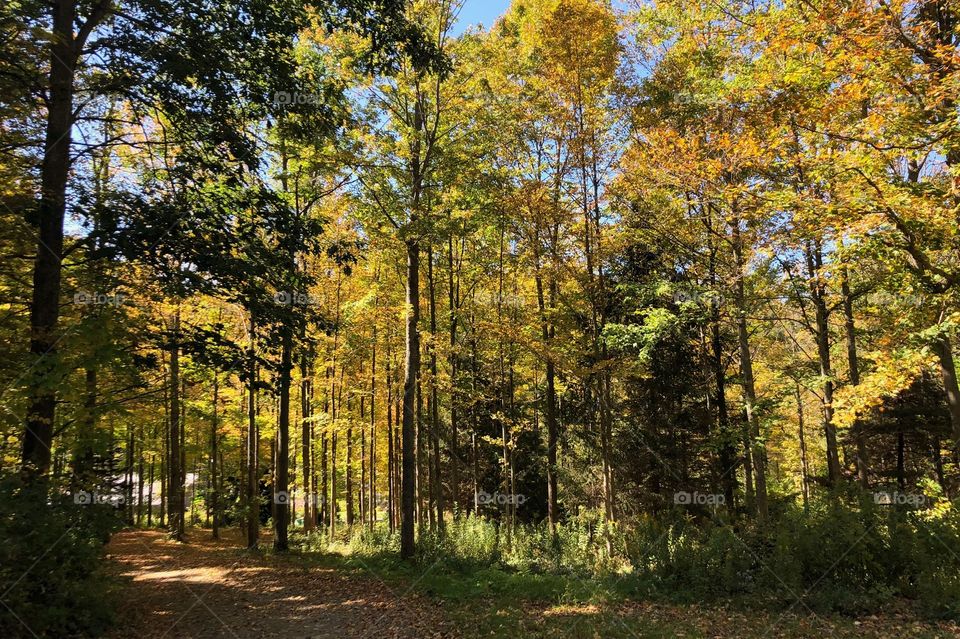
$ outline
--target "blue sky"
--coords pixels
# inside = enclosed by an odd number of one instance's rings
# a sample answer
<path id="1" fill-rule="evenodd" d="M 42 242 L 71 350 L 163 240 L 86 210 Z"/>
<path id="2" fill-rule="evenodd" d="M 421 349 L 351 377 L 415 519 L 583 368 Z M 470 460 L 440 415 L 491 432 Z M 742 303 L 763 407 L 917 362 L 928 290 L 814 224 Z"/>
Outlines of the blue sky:
<path id="1" fill-rule="evenodd" d="M 510 4 L 510 0 L 465 0 L 459 15 L 459 19 L 454 31 L 458 34 L 464 31 L 467 27 L 478 24 L 482 24 L 487 30 L 491 26 L 495 19 L 504 13 Z"/>

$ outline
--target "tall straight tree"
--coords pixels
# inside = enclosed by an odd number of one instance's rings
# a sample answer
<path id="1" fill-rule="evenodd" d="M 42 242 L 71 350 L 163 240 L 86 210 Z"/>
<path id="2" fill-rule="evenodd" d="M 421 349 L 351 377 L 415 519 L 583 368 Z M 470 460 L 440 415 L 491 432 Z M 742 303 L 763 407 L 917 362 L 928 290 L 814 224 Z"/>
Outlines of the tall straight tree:
<path id="1" fill-rule="evenodd" d="M 443 62 L 428 68 L 413 59 L 401 62 L 401 69 L 396 77 L 374 84 L 370 108 L 379 109 L 389 120 L 389 130 L 382 135 L 382 144 L 372 152 L 381 155 L 385 161 L 363 163 L 369 166 L 388 166 L 385 170 L 361 172 L 361 178 L 367 198 L 374 203 L 374 214 L 387 221 L 402 242 L 406 259 L 405 276 L 405 351 L 401 419 L 401 556 L 408 559 L 415 554 L 415 520 L 417 457 L 417 391 L 419 383 L 421 350 L 419 325 L 420 311 L 420 275 L 421 241 L 430 230 L 431 220 L 426 214 L 426 195 L 443 140 L 451 134 L 450 123 L 446 121 L 448 68 Z M 410 19 L 422 25 L 439 56 L 446 56 L 457 3 L 446 0 L 432 0 L 414 5 Z M 387 134 L 398 133 L 398 140 Z"/>
<path id="2" fill-rule="evenodd" d="M 404 0 L 384 0 L 372 11 L 360 0 L 327 0 L 312 4 L 285 1 L 273 11 L 264 12 L 251 0 L 240 0 L 233 11 L 223 11 L 215 4 L 198 5 L 190 0 L 136 0 L 121 4 L 110 0 L 57 0 L 44 4 L 29 4 L 23 18 L 37 42 L 45 42 L 49 67 L 39 75 L 25 66 L 19 69 L 23 81 L 44 97 L 46 108 L 44 141 L 39 142 L 41 161 L 39 197 L 27 218 L 38 228 L 31 298 L 30 349 L 35 360 L 27 381 L 28 404 L 22 441 L 22 458 L 25 477 L 44 476 L 49 470 L 52 451 L 59 369 L 56 356 L 64 250 L 64 226 L 71 169 L 78 154 L 72 135 L 79 122 L 96 121 L 96 98 L 121 95 L 128 99 L 131 115 L 148 130 L 160 115 L 166 117 L 164 138 L 175 133 L 207 148 L 219 148 L 221 161 L 228 156 L 234 164 L 256 164 L 249 141 L 232 123 L 245 122 L 252 111 L 267 108 L 275 91 L 289 91 L 298 87 L 289 51 L 314 12 L 328 30 L 349 30 L 374 37 L 375 46 L 365 61 L 371 65 L 394 65 L 401 49 L 420 62 L 431 59 L 434 49 L 406 19 Z M 82 90 L 85 100 L 75 106 L 75 97 Z M 233 117 L 242 109 L 246 117 Z"/>

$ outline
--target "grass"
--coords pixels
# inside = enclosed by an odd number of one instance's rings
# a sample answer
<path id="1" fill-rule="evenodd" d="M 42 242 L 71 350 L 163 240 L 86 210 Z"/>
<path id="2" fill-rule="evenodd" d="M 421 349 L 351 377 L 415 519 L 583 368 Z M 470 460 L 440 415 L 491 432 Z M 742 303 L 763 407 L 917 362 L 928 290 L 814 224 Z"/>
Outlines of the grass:
<path id="1" fill-rule="evenodd" d="M 960 629 L 954 624 L 938 624 L 919 621 L 905 601 L 881 615 L 859 618 L 811 613 L 801 605 L 787 606 L 747 599 L 706 606 L 658 597 L 636 600 L 636 584 L 626 577 L 597 577 L 509 570 L 495 566 L 477 566 L 440 560 L 410 563 L 388 553 L 359 554 L 342 545 L 331 551 L 308 551 L 292 556 L 290 560 L 380 579 L 401 597 L 412 591 L 435 600 L 462 637 L 597 638 L 742 637 L 746 638 L 779 637 L 790 639 L 805 637 L 886 637 L 909 636 L 923 639 L 960 636 Z"/>

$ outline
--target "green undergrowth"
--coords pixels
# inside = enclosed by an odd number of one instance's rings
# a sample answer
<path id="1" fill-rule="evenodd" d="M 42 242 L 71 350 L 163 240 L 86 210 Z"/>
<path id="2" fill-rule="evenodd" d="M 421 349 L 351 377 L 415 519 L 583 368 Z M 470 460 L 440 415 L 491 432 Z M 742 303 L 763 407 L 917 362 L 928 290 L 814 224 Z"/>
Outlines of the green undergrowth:
<path id="1" fill-rule="evenodd" d="M 706 517 L 694 518 L 680 513 L 622 523 L 609 532 L 613 554 L 606 553 L 606 532 L 597 519 L 586 517 L 560 525 L 554 538 L 543 525 L 521 525 L 509 531 L 495 521 L 472 517 L 447 522 L 444 534 L 426 533 L 420 536 L 416 561 L 407 562 L 398 559 L 399 539 L 384 526 L 339 531 L 332 543 L 326 531 L 292 535 L 293 546 L 315 561 L 367 573 L 396 584 L 415 584 L 416 589 L 449 602 L 464 603 L 480 600 L 515 608 L 531 602 L 555 605 L 612 605 L 621 602 L 649 601 L 683 604 L 713 604 L 773 612 L 797 609 L 819 614 L 866 615 L 881 612 L 896 602 L 930 619 L 960 619 L 960 514 L 945 500 L 926 510 L 908 511 L 840 497 L 818 503 L 807 510 L 791 507 L 779 508 L 765 525 L 741 522 L 733 525 Z"/>

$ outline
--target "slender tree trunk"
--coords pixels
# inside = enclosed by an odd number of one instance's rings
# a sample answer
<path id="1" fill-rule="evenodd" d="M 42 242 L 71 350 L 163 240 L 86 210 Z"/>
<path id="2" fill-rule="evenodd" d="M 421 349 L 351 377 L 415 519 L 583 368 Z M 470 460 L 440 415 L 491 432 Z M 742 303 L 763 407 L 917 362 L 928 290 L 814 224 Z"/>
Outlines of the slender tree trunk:
<path id="1" fill-rule="evenodd" d="M 371 394 L 370 409 L 370 422 L 369 439 L 370 443 L 369 456 L 369 471 L 368 502 L 369 527 L 372 532 L 377 516 L 376 509 L 377 500 L 376 489 L 376 463 L 377 459 L 376 448 L 376 382 L 377 328 L 375 319 L 373 328 L 371 362 L 370 390 Z M 378 307 L 376 301 L 374 307 Z"/>
<path id="2" fill-rule="evenodd" d="M 756 397 L 754 377 L 747 324 L 747 311 L 744 282 L 746 266 L 743 250 L 743 242 L 739 227 L 739 219 L 734 218 L 731 225 L 735 261 L 737 270 L 736 279 L 736 296 L 738 339 L 744 400 L 747 420 L 748 434 L 754 474 L 756 509 L 760 521 L 767 520 L 768 508 L 766 482 L 766 449 L 760 433 L 759 418 L 756 412 Z"/>
<path id="3" fill-rule="evenodd" d="M 430 381 L 430 412 L 431 438 L 433 450 L 433 476 L 431 482 L 432 491 L 435 505 L 438 530 L 442 533 L 444 528 L 444 508 L 440 445 L 440 429 L 438 391 L 437 383 L 438 373 L 436 346 L 437 333 L 435 285 L 432 248 L 428 248 L 428 269 L 429 291 L 430 325 L 431 338 L 429 343 L 431 376 Z"/>
<path id="4" fill-rule="evenodd" d="M 311 424 L 309 420 L 311 412 L 310 397 L 310 388 L 311 382 L 308 376 L 307 356 L 304 352 L 300 359 L 300 369 L 301 381 L 300 388 L 301 410 L 302 482 L 304 493 L 303 509 L 304 531 L 309 533 L 314 529 L 316 505 L 314 501 L 315 492 L 311 490 L 312 478 L 312 433 Z"/>
<path id="5" fill-rule="evenodd" d="M 393 405 L 393 385 L 391 371 L 392 354 L 391 349 L 391 339 L 392 335 L 388 332 L 386 347 L 386 358 L 385 377 L 387 393 L 386 403 L 387 413 L 388 457 L 388 471 L 387 475 L 388 493 L 388 524 L 391 534 L 395 528 L 395 476 L 396 472 L 395 463 Z"/>
<path id="6" fill-rule="evenodd" d="M 368 461 L 366 443 L 366 431 L 361 425 L 360 429 L 360 467 L 361 473 L 360 484 L 358 488 L 359 520 L 361 527 L 367 522 L 367 514 L 368 500 L 366 496 L 366 492 L 368 485 L 367 465 Z M 365 397 L 361 396 L 361 424 L 365 422 Z"/>
<path id="7" fill-rule="evenodd" d="M 291 327 L 287 324 L 282 328 L 281 343 L 281 367 L 279 375 L 279 406 L 276 459 L 276 482 L 274 488 L 275 517 L 274 522 L 275 531 L 274 550 L 282 552 L 288 550 L 288 530 L 290 511 L 289 482 L 289 456 L 290 396 L 293 340 Z"/>
<path id="8" fill-rule="evenodd" d="M 247 411 L 248 424 L 246 445 L 247 449 L 246 467 L 247 473 L 245 487 L 247 548 L 253 549 L 257 548 L 259 536 L 259 488 L 258 451 L 259 447 L 258 432 L 256 420 L 257 412 L 257 379 L 258 371 L 256 355 L 256 324 L 251 312 L 249 342 L 248 384 L 247 397 L 248 402 Z"/>
<path id="9" fill-rule="evenodd" d="M 219 493 L 217 482 L 218 473 L 219 439 L 219 382 L 218 371 L 214 369 L 213 390 L 213 418 L 211 428 L 211 449 L 210 488 L 212 512 L 212 539 L 219 539 L 220 514 Z"/>
<path id="10" fill-rule="evenodd" d="M 544 344 L 545 378 L 545 401 L 544 416 L 547 433 L 547 516 L 551 536 L 555 536 L 559 516 L 557 494 L 557 444 L 558 436 L 555 376 L 555 367 L 552 351 L 552 342 L 554 335 L 554 327 L 548 318 L 543 279 L 540 264 L 539 244 L 541 239 L 538 225 L 535 231 L 536 236 L 533 243 L 535 255 L 535 282 L 541 327 L 541 336 Z M 549 290 L 551 310 L 555 302 L 556 289 L 551 275 Z"/>
<path id="11" fill-rule="evenodd" d="M 162 447 L 160 465 L 160 499 L 159 524 L 161 527 L 166 525 L 167 482 L 169 474 L 169 437 L 170 427 L 168 387 L 164 384 L 163 395 L 164 419 L 161 430 L 162 438 Z M 161 362 L 161 366 L 166 376 L 166 366 Z"/>
<path id="12" fill-rule="evenodd" d="M 95 453 L 94 444 L 98 415 L 97 405 L 98 401 L 98 368 L 92 364 L 85 372 L 84 410 L 81 422 L 82 427 L 78 435 L 78 450 L 73 470 L 75 489 L 85 489 L 91 487 L 95 478 L 94 473 Z"/>
<path id="13" fill-rule="evenodd" d="M 330 506 L 329 533 L 331 541 L 334 539 L 336 532 L 336 526 L 338 502 L 337 469 L 336 457 L 337 453 L 337 434 L 334 430 L 330 436 Z"/>
<path id="14" fill-rule="evenodd" d="M 459 454 L 457 371 L 457 355 L 456 351 L 457 331 L 457 309 L 459 294 L 455 284 L 454 261 L 453 234 L 448 237 L 448 302 L 449 324 L 449 364 L 451 385 L 450 404 L 450 473 L 451 507 L 454 519 L 458 519 L 460 512 L 460 486 L 459 467 L 460 463 Z"/>
<path id="15" fill-rule="evenodd" d="M 153 489 L 155 474 L 155 457 L 151 453 L 151 458 L 149 466 L 149 481 L 147 498 L 148 502 L 147 513 L 147 526 L 148 528 L 152 527 L 153 511 Z"/>
<path id="16" fill-rule="evenodd" d="M 133 483 L 135 451 L 135 446 L 134 429 L 132 425 L 127 425 L 126 450 L 126 457 L 124 467 L 124 473 L 125 477 L 124 486 L 124 507 L 126 511 L 126 520 L 128 525 L 134 525 L 133 489 Z"/>
<path id="17" fill-rule="evenodd" d="M 510 444 L 509 419 L 507 412 L 505 361 L 504 349 L 506 345 L 503 336 L 505 332 L 503 324 L 504 270 L 504 259 L 505 229 L 501 223 L 499 243 L 498 282 L 497 311 L 497 322 L 498 332 L 501 337 L 497 340 L 499 401 L 498 419 L 501 431 L 501 468 L 502 476 L 501 480 L 502 494 L 510 495 L 510 459 L 509 448 Z M 507 539 L 509 545 L 513 527 L 513 517 L 510 504 L 506 503 L 505 508 L 504 519 L 506 523 Z"/>
<path id="18" fill-rule="evenodd" d="M 898 488 L 905 491 L 906 485 L 905 462 L 905 438 L 903 430 L 898 430 L 897 435 L 897 441 L 896 476 Z"/>
<path id="19" fill-rule="evenodd" d="M 180 311 L 178 307 L 173 320 L 169 346 L 170 370 L 169 384 L 170 396 L 169 462 L 168 501 L 167 508 L 170 533 L 175 540 L 182 542 L 184 533 L 184 481 L 182 469 L 181 410 L 180 394 L 181 384 L 179 369 L 179 349 Z"/>
<path id="20" fill-rule="evenodd" d="M 717 408 L 718 459 L 720 468 L 720 482 L 723 488 L 727 510 L 733 517 L 736 512 L 737 467 L 736 458 L 735 436 L 731 430 L 728 408 L 726 400 L 726 369 L 724 363 L 723 343 L 721 333 L 720 301 L 711 300 L 710 323 L 711 362 L 715 388 L 715 404 Z M 716 257 L 717 249 L 714 240 L 713 209 L 710 208 L 711 215 L 705 216 L 707 229 L 709 281 L 714 290 L 718 285 Z"/>
<path id="21" fill-rule="evenodd" d="M 144 488 L 143 484 L 144 474 L 144 441 L 143 426 L 141 422 L 138 427 L 138 440 L 140 443 L 140 449 L 138 457 L 137 455 L 138 463 L 137 478 L 138 494 L 136 504 L 136 525 L 141 527 L 143 516 L 143 496 Z"/>
<path id="22" fill-rule="evenodd" d="M 941 376 L 945 391 L 951 419 L 952 433 L 955 449 L 960 449 L 960 390 L 954 360 L 951 341 L 948 336 L 942 336 L 935 341 L 933 345 L 940 364 Z"/>
<path id="23" fill-rule="evenodd" d="M 415 447 L 417 463 L 416 476 L 416 511 L 418 526 L 417 535 L 422 534 L 426 520 L 427 511 L 424 507 L 424 492 L 430 488 L 426 476 L 428 471 L 426 467 L 429 462 L 425 449 L 425 442 L 423 420 L 423 401 L 421 380 L 417 379 L 416 388 L 416 431 L 415 435 L 416 443 Z M 429 511 L 431 518 L 431 528 L 432 524 L 432 507 Z"/>
<path id="24" fill-rule="evenodd" d="M 402 463 L 401 459 L 402 451 L 402 426 L 401 422 L 402 418 L 402 394 L 398 388 L 397 396 L 394 407 L 394 455 L 395 455 L 393 464 L 395 473 L 394 480 L 394 494 L 395 498 L 394 509 L 395 520 L 394 525 L 395 528 L 400 528 L 402 492 L 401 484 L 402 478 Z"/>
<path id="25" fill-rule="evenodd" d="M 856 341 L 856 331 L 853 310 L 853 301 L 849 284 L 849 276 L 847 268 L 843 266 L 841 274 L 841 291 L 843 302 L 847 356 L 851 386 L 858 386 L 860 382 L 858 359 Z M 856 450 L 856 462 L 858 481 L 864 490 L 869 489 L 869 463 L 867 455 L 865 436 L 862 425 L 858 423 L 854 427 L 854 434 Z"/>
<path id="26" fill-rule="evenodd" d="M 809 473 L 805 437 L 804 413 L 802 400 L 799 383 L 795 383 L 795 398 L 797 406 L 798 426 L 801 468 L 801 484 L 804 507 L 806 510 L 809 500 Z"/>
<path id="27" fill-rule="evenodd" d="M 840 481 L 841 471 L 836 431 L 833 421 L 833 404 L 834 386 L 830 352 L 829 331 L 829 312 L 826 305 L 824 286 L 820 280 L 822 263 L 822 258 L 819 246 L 813 247 L 808 243 L 805 249 L 811 292 L 815 309 L 815 332 L 821 376 L 823 380 L 823 412 L 829 484 L 834 485 Z"/>
<path id="28" fill-rule="evenodd" d="M 420 342 L 418 329 L 419 317 L 419 245 L 415 239 L 408 239 L 406 243 L 407 255 L 406 328 L 406 344 L 401 435 L 402 439 L 401 522 L 401 558 L 412 558 L 415 552 L 414 512 L 416 492 L 416 408 L 415 404 L 420 360 Z"/>
<path id="29" fill-rule="evenodd" d="M 328 451 L 329 445 L 327 432 L 325 430 L 322 435 L 321 450 L 321 467 L 320 471 L 321 479 L 321 491 L 322 495 L 321 504 L 321 511 L 319 519 L 323 522 L 323 524 L 329 527 L 330 521 L 330 505 L 329 500 L 330 494 L 329 485 L 328 462 Z"/>
<path id="30" fill-rule="evenodd" d="M 186 497 L 188 468 L 187 463 L 187 447 L 188 445 L 186 433 L 187 401 L 187 391 L 186 380 L 181 374 L 180 411 L 179 430 L 180 452 L 180 476 L 179 489 L 181 494 L 179 499 L 184 513 L 182 517 L 183 520 L 182 527 L 185 527 L 187 521 L 192 522 L 193 507 L 192 500 L 188 501 Z M 188 519 L 188 512 L 190 516 Z"/>
<path id="31" fill-rule="evenodd" d="M 346 432 L 345 461 L 345 479 L 346 501 L 346 524 L 349 530 L 354 524 L 354 519 L 353 476 L 353 427 L 348 425 Z M 348 413 L 350 408 L 348 401 Z"/>
<path id="32" fill-rule="evenodd" d="M 471 433 L 472 461 L 472 466 L 473 502 L 473 511 L 475 516 L 479 516 L 480 512 L 479 505 L 479 463 L 476 428 L 473 433 Z"/>

